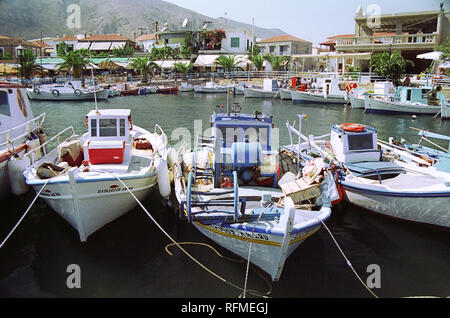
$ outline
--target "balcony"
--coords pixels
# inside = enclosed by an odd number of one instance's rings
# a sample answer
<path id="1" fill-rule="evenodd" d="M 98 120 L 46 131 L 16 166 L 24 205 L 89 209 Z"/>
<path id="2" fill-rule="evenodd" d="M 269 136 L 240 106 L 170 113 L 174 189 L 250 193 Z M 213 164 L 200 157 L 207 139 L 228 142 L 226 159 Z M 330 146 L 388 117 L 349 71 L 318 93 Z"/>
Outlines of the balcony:
<path id="1" fill-rule="evenodd" d="M 433 48 L 437 43 L 437 38 L 438 34 L 433 33 L 431 34 L 414 34 L 392 35 L 365 36 L 340 38 L 336 39 L 336 49 L 340 51 L 351 50 L 384 50 L 388 48 L 397 49 L 424 49 Z"/>

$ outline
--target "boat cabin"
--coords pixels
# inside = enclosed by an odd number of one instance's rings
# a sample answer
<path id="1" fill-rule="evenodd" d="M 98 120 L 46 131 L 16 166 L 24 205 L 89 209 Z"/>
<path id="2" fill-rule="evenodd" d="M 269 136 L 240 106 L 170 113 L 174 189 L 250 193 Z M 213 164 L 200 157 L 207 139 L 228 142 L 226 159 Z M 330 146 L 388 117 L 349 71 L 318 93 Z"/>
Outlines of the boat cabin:
<path id="1" fill-rule="evenodd" d="M 215 168 L 217 180 L 222 176 L 232 176 L 232 171 L 238 171 L 239 177 L 242 183 L 246 184 L 257 178 L 274 178 L 272 183 L 276 185 L 276 153 L 272 152 L 271 143 L 272 117 L 262 113 L 248 114 L 244 114 L 240 112 L 240 104 L 234 103 L 230 113 L 213 113 L 211 119 L 211 125 L 213 128 L 214 152 L 215 156 Z"/>
<path id="2" fill-rule="evenodd" d="M 86 117 L 86 122 L 89 129 L 83 144 L 84 159 L 89 161 L 92 164 L 121 164 L 131 151 L 132 145 L 130 135 L 130 130 L 132 130 L 131 111 L 127 109 L 104 109 L 100 110 L 91 110 Z"/>
<path id="3" fill-rule="evenodd" d="M 280 88 L 277 80 L 268 78 L 265 78 L 263 81 L 263 90 L 266 91 L 274 92 L 278 90 Z"/>
<path id="4" fill-rule="evenodd" d="M 339 161 L 347 164 L 366 161 L 367 162 L 380 161 L 380 152 L 377 146 L 377 132 L 375 128 L 368 126 L 357 124 L 344 124 L 340 125 L 333 125 L 331 132 L 331 145 L 336 156 Z"/>
<path id="5" fill-rule="evenodd" d="M 429 86 L 425 87 L 409 87 L 399 86 L 395 94 L 394 101 L 398 101 L 403 103 L 414 102 L 431 105 L 435 105 L 434 100 L 436 100 L 438 106 L 439 102 L 436 95 L 437 93 L 433 88 Z M 432 95 L 434 91 L 436 93 L 433 99 L 433 95 L 429 96 L 430 92 Z"/>

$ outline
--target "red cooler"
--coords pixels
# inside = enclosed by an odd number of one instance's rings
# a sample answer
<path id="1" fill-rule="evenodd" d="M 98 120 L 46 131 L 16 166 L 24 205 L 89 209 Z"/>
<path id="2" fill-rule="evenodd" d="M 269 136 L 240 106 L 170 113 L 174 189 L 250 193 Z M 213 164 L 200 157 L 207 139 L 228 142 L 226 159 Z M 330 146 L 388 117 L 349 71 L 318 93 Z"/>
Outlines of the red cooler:
<path id="1" fill-rule="evenodd" d="M 125 149 L 125 141 L 90 141 L 88 144 L 89 160 L 91 164 L 121 164 L 123 161 Z"/>

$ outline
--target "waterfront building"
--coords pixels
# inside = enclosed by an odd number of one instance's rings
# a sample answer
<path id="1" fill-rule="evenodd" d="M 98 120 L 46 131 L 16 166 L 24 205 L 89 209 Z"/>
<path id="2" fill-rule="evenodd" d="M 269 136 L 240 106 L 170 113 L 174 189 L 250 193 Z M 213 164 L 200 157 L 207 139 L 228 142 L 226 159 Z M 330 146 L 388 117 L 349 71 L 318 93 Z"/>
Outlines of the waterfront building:
<path id="1" fill-rule="evenodd" d="M 127 38 L 120 35 L 114 34 L 105 34 L 103 35 L 95 35 L 87 37 L 82 39 L 78 39 L 77 44 L 75 50 L 83 49 L 87 49 L 91 51 L 100 52 L 112 53 L 113 49 L 118 49 L 128 47 L 135 48 L 137 43 Z"/>
<path id="2" fill-rule="evenodd" d="M 157 35 L 155 34 L 144 34 L 140 36 L 138 36 L 135 40 L 136 44 L 139 48 L 141 52 L 148 53 L 150 53 L 152 49 L 157 43 Z"/>

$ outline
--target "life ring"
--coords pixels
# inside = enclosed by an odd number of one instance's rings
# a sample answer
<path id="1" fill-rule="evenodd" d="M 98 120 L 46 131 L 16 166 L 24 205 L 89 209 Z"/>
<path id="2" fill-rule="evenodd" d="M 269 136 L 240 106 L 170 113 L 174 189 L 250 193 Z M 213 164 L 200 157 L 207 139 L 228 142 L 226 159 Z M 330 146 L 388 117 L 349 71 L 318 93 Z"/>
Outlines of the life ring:
<path id="1" fill-rule="evenodd" d="M 345 123 L 338 126 L 343 130 L 349 132 L 364 132 L 365 130 L 365 126 L 361 124 L 353 123 Z"/>
<path id="2" fill-rule="evenodd" d="M 38 88 L 34 88 L 33 91 L 33 92 L 35 95 L 39 95 L 40 94 L 40 90 Z"/>
<path id="3" fill-rule="evenodd" d="M 59 96 L 59 91 L 55 89 L 51 91 L 52 95 L 56 97 Z"/>
<path id="4" fill-rule="evenodd" d="M 81 90 L 77 89 L 75 89 L 74 94 L 77 96 L 81 96 L 82 93 Z"/>

